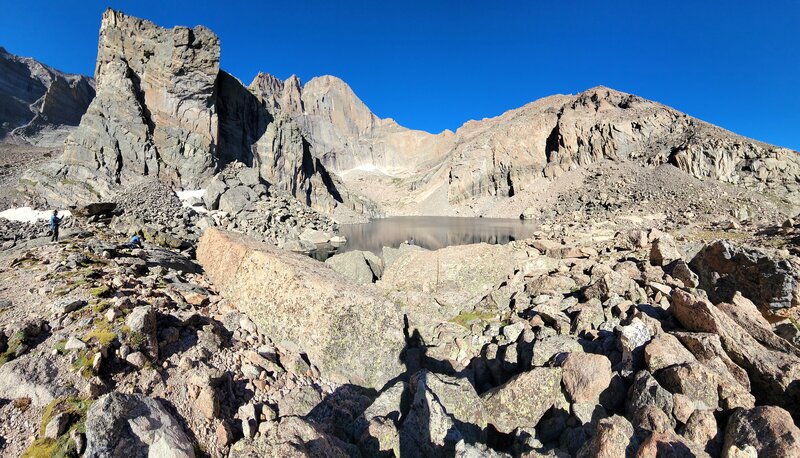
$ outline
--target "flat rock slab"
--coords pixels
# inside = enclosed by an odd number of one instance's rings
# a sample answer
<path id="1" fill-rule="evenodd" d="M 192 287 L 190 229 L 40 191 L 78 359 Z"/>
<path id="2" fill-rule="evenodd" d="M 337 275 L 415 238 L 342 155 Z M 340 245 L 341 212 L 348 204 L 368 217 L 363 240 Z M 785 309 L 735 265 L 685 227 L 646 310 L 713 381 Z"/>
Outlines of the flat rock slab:
<path id="1" fill-rule="evenodd" d="M 386 265 L 381 284 L 385 289 L 405 291 L 409 290 L 433 293 L 441 300 L 462 305 L 484 296 L 496 285 L 513 273 L 518 264 L 523 262 L 527 257 L 524 252 L 514 249 L 507 245 L 491 245 L 482 243 L 470 245 L 452 246 L 435 251 L 405 250 L 394 256 L 391 263 L 385 260 Z"/>
<path id="2" fill-rule="evenodd" d="M 324 264 L 305 256 L 284 251 L 239 234 L 209 228 L 200 240 L 196 255 L 206 273 L 223 295 L 254 321 L 273 342 L 290 350 L 305 352 L 322 374 L 334 381 L 375 388 L 379 388 L 404 370 L 399 357 L 404 347 L 403 317 L 396 304 L 385 299 L 375 288 L 356 284 Z"/>

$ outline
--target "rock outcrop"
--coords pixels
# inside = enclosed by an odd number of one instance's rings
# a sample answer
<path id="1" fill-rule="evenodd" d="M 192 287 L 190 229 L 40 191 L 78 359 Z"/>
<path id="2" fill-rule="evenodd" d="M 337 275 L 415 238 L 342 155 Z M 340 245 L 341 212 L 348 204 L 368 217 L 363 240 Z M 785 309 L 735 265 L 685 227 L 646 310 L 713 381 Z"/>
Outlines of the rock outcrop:
<path id="1" fill-rule="evenodd" d="M 451 203 L 479 196 L 511 196 L 529 188 L 537 178 L 558 176 L 567 171 L 603 160 L 621 161 L 632 160 L 648 165 L 668 163 L 697 178 L 708 178 L 788 198 L 794 202 L 800 176 L 800 156 L 795 152 L 746 139 L 654 102 L 603 87 L 597 87 L 574 96 L 551 96 L 491 119 L 467 123 L 456 132 L 457 142 L 449 156 L 451 161 L 448 194 Z"/>
<path id="2" fill-rule="evenodd" d="M 429 292 L 435 295 L 441 302 L 460 305 L 476 303 L 495 285 L 506 279 L 523 260 L 517 252 L 507 245 L 492 245 L 480 244 L 453 246 L 434 251 L 409 249 L 405 247 L 397 254 L 389 257 L 382 279 L 382 286 L 388 290 Z"/>
<path id="3" fill-rule="evenodd" d="M 219 71 L 219 38 L 206 27 L 164 29 L 148 21 L 131 17 L 109 9 L 102 16 L 96 68 L 97 94 L 77 129 L 66 140 L 64 154 L 58 162 L 49 164 L 45 172 L 53 175 L 62 182 L 79 184 L 74 197 L 85 198 L 93 193 L 108 197 L 115 185 L 128 183 L 142 176 L 154 176 L 173 183 L 196 186 L 201 178 L 212 173 L 217 166 L 218 116 L 216 105 L 216 82 Z"/>
<path id="4" fill-rule="evenodd" d="M 237 234 L 208 229 L 200 240 L 197 256 L 209 277 L 219 288 L 220 292 L 261 327 L 269 338 L 290 350 L 306 352 L 310 362 L 319 368 L 320 372 L 335 380 L 375 388 L 379 388 L 402 372 L 400 356 L 405 344 L 403 333 L 403 318 L 396 305 L 382 298 L 378 291 L 365 286 L 356 285 L 327 266 L 305 256 L 286 252 Z M 363 352 L 363 342 L 371 342 L 371 351 Z"/>
<path id="5" fill-rule="evenodd" d="M 54 69 L 31 58 L 15 56 L 0 46 L 0 140 L 20 141 L 40 146 L 62 146 L 64 140 L 72 129 L 77 126 L 95 94 L 94 80 L 82 75 L 67 74 Z"/>
<path id="6" fill-rule="evenodd" d="M 763 310 L 776 310 L 800 306 L 800 273 L 797 267 L 787 260 L 778 260 L 759 250 L 739 247 L 728 241 L 718 241 L 703 248 L 690 263 L 692 269 L 699 274 L 700 287 L 708 291 L 711 299 L 716 302 L 730 301 L 738 290 Z"/>
<path id="7" fill-rule="evenodd" d="M 359 212 L 372 209 L 369 203 L 338 188 L 342 186 L 311 153 L 311 146 L 291 117 L 276 110 L 270 112 L 264 101 L 219 67 L 220 51 L 219 37 L 203 26 L 166 29 L 149 22 L 109 9 L 104 13 L 101 27 L 96 70 L 97 94 L 77 129 L 66 139 L 64 156 L 28 176 L 29 180 L 38 184 L 42 194 L 50 201 L 71 203 L 109 197 L 119 185 L 135 184 L 143 177 L 153 177 L 179 187 L 198 188 L 233 161 L 258 169 L 258 179 L 289 193 L 309 206 L 332 214 L 340 203 Z"/>

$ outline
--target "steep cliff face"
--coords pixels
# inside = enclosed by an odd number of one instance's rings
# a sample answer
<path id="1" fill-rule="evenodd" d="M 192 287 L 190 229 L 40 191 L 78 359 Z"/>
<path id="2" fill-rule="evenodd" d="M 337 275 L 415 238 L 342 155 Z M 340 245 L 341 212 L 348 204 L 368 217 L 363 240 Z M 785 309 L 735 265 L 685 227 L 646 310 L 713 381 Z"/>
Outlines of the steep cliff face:
<path id="1" fill-rule="evenodd" d="M 602 161 L 633 161 L 647 167 L 668 163 L 695 177 L 715 180 L 778 196 L 798 205 L 800 200 L 797 196 L 800 164 L 797 153 L 741 137 L 654 102 L 603 87 L 597 87 L 576 95 L 554 95 L 493 118 L 467 122 L 454 133 L 447 131 L 437 135 L 406 129 L 390 119 L 382 119 L 373 114 L 345 82 L 330 76 L 314 78 L 302 86 L 296 76 L 283 81 L 267 74 L 259 74 L 249 87 L 270 106 L 287 114 L 298 124 L 316 156 L 350 188 L 381 204 L 390 213 L 416 213 L 418 204 L 435 199 L 436 206 L 463 207 L 475 199 L 510 197 L 535 189 L 567 172 Z M 424 212 L 437 212 L 437 208 L 425 208 Z"/>
<path id="2" fill-rule="evenodd" d="M 47 164 L 29 177 L 40 184 L 42 194 L 50 200 L 73 202 L 111 195 L 119 185 L 133 183 L 147 175 L 181 187 L 194 189 L 233 161 L 259 169 L 261 179 L 270 185 L 285 190 L 315 208 L 330 212 L 342 203 L 352 208 L 361 205 L 347 202 L 337 188 L 337 180 L 329 175 L 320 161 L 310 154 L 310 145 L 293 119 L 279 110 L 281 106 L 292 107 L 291 99 L 272 100 L 268 97 L 257 97 L 232 76 L 219 69 L 220 50 L 218 37 L 205 27 L 164 29 L 150 22 L 107 9 L 102 18 L 96 71 L 97 95 L 77 129 L 66 139 L 64 155 L 57 161 Z M 278 82 L 281 89 L 292 85 Z"/>
<path id="3" fill-rule="evenodd" d="M 188 186 L 197 185 L 197 180 L 209 174 L 216 167 L 218 124 L 215 87 L 219 66 L 219 39 L 205 27 L 164 29 L 148 21 L 130 17 L 108 9 L 102 19 L 96 71 L 97 95 L 77 130 L 66 140 L 63 161 L 67 178 L 82 179 L 97 173 L 108 183 L 121 183 L 142 175 L 152 175 L 174 183 Z"/>
<path id="4" fill-rule="evenodd" d="M 453 138 L 452 132 L 447 131 L 437 135 L 404 128 L 391 119 L 382 119 L 373 114 L 344 81 L 331 75 L 314 78 L 301 87 L 298 77 L 292 76 L 284 82 L 270 75 L 262 73 L 255 78 L 250 87 L 256 93 L 282 111 L 290 115 L 313 146 L 315 154 L 330 171 L 342 175 L 354 169 L 375 170 L 392 176 L 405 176 L 426 169 L 431 162 L 439 161 L 449 149 Z"/>
<path id="5" fill-rule="evenodd" d="M 27 143 L 39 146 L 60 146 L 69 133 L 79 122 L 95 94 L 94 82 L 90 77 L 63 73 L 29 58 L 16 56 L 0 47 L 0 140 Z"/>

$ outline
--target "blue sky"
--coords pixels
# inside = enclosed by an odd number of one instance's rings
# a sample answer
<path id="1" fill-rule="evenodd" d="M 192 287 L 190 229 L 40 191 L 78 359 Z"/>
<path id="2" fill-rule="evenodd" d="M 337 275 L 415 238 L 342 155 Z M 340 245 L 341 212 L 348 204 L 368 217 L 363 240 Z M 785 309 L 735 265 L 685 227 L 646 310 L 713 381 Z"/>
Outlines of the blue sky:
<path id="1" fill-rule="evenodd" d="M 109 6 L 166 26 L 203 24 L 221 37 L 222 67 L 248 84 L 259 70 L 285 78 L 294 73 L 304 81 L 328 73 L 343 78 L 379 117 L 392 117 L 405 126 L 434 132 L 456 128 L 468 120 L 494 116 L 544 96 L 559 93 L 575 93 L 600 84 L 664 103 L 687 113 L 749 137 L 800 150 L 800 1 L 547 1 L 319 1 L 245 2 L 144 0 L 132 1 L 3 1 L 0 19 L 0 44 L 15 54 L 30 56 L 64 71 L 92 74 L 101 13 Z"/>

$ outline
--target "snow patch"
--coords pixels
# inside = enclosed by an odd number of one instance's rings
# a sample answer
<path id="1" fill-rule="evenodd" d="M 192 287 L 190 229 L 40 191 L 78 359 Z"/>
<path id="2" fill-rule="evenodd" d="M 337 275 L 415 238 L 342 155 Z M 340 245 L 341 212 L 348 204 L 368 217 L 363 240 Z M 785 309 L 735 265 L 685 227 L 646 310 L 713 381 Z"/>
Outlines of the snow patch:
<path id="1" fill-rule="evenodd" d="M 360 172 L 379 173 L 385 175 L 389 175 L 387 172 L 372 164 L 361 164 L 357 166 L 347 170 L 341 172 L 342 175 L 355 172 Z"/>
<path id="2" fill-rule="evenodd" d="M 197 198 L 199 199 L 203 197 L 206 191 L 205 189 L 199 189 L 197 190 L 191 190 L 177 191 L 176 193 L 178 197 L 181 201 L 185 201 L 191 198 Z"/>
<path id="3" fill-rule="evenodd" d="M 34 223 L 40 220 L 48 221 L 52 214 L 52 210 L 35 210 L 30 207 L 16 207 L 0 212 L 0 217 L 8 220 L 29 223 Z M 63 218 L 70 217 L 71 213 L 66 210 L 59 210 L 59 217 Z"/>
<path id="4" fill-rule="evenodd" d="M 181 200 L 183 207 L 191 208 L 198 213 L 204 214 L 209 212 L 206 208 L 201 205 L 192 205 L 192 201 L 196 199 L 202 199 L 206 191 L 205 189 L 199 189 L 197 190 L 191 190 L 177 191 L 176 193 L 177 197 Z"/>

